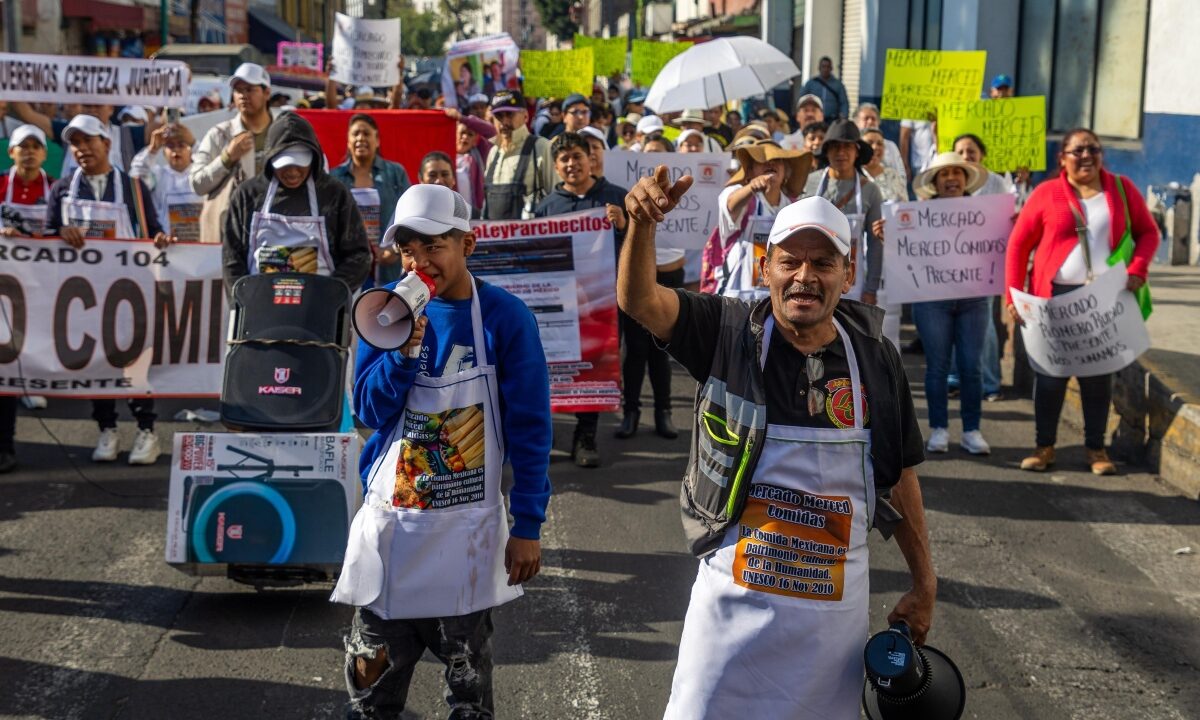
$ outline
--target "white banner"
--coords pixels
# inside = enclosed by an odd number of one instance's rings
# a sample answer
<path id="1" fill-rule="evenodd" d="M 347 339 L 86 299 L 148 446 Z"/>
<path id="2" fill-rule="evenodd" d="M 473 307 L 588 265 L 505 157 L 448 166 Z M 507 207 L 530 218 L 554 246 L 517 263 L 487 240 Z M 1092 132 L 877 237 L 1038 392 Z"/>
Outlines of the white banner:
<path id="1" fill-rule="evenodd" d="M 77 251 L 58 239 L 0 238 L 0 395 L 18 395 L 24 392 L 55 397 L 218 396 L 221 388 L 226 316 L 220 245 L 181 243 L 160 251 L 150 241 L 90 239 Z"/>
<path id="2" fill-rule="evenodd" d="M 549 365 L 552 410 L 556 412 L 610 412 L 620 408 L 620 355 L 617 321 L 614 234 L 603 209 L 599 208 L 570 214 L 530 220 L 482 222 L 472 223 L 479 243 L 467 263 L 471 273 L 514 294 L 528 306 L 537 319 L 541 342 Z"/>
<path id="3" fill-rule="evenodd" d="M 1034 369 L 1043 374 L 1055 377 L 1085 377 L 1110 374 L 1127 367 L 1150 347 L 1150 339 L 1135 298 L 1126 288 L 1128 275 L 1124 265 L 1117 265 L 1087 285 L 1050 299 L 1041 298 L 1013 289 L 1012 294 L 1015 307 L 1024 321 L 1021 331 L 1027 353 Z"/>
<path id="4" fill-rule="evenodd" d="M 387 87 L 394 86 L 399 80 L 399 63 L 401 28 L 400 19 L 367 20 L 336 13 L 335 28 L 332 49 L 334 68 L 330 78 L 338 82 L 358 86 Z"/>
<path id="5" fill-rule="evenodd" d="M 184 112 L 189 115 L 195 115 L 198 111 L 198 105 L 200 100 L 215 90 L 221 95 L 221 108 L 228 108 L 232 98 L 232 89 L 228 81 L 228 76 L 197 75 L 192 77 L 184 107 Z M 203 135 L 196 135 L 198 141 Z"/>
<path id="6" fill-rule="evenodd" d="M 605 153 L 605 176 L 608 181 L 627 190 L 631 189 L 641 177 L 652 176 L 658 164 L 668 167 L 670 181 L 674 182 L 684 175 L 692 175 L 694 183 L 677 206 L 658 226 L 655 241 L 657 247 L 691 250 L 702 250 L 711 232 L 718 223 L 718 197 L 729 177 L 727 171 L 730 160 L 729 153 L 643 153 L 624 150 L 610 150 Z"/>
<path id="7" fill-rule="evenodd" d="M 185 62 L 170 60 L 153 60 L 31 54 L 0 53 L 0 98 L 7 101 L 22 101 L 40 103 L 73 103 L 119 105 L 146 105 L 158 107 L 183 107 L 187 101 L 190 70 Z"/>
<path id="8" fill-rule="evenodd" d="M 973 197 L 938 199 L 920 202 L 889 203 L 884 205 L 885 232 L 883 265 L 889 302 L 893 304 L 1002 295 L 1005 289 L 1005 253 L 1009 235 L 1013 226 L 1014 200 L 1012 195 L 1006 193 Z"/>

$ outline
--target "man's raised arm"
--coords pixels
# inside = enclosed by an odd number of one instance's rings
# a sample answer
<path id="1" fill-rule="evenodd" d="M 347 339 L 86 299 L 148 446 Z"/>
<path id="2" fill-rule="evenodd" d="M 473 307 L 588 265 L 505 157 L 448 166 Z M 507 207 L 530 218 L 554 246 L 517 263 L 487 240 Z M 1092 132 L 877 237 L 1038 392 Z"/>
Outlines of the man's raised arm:
<path id="1" fill-rule="evenodd" d="M 669 341 L 679 314 L 679 300 L 674 290 L 658 285 L 656 281 L 656 259 L 654 241 L 657 225 L 676 205 L 692 184 L 693 178 L 687 174 L 673 184 L 669 184 L 667 167 L 659 165 L 652 176 L 641 178 L 626 196 L 625 204 L 630 220 L 630 225 L 621 251 L 617 276 L 617 297 L 620 308 L 659 339 Z"/>

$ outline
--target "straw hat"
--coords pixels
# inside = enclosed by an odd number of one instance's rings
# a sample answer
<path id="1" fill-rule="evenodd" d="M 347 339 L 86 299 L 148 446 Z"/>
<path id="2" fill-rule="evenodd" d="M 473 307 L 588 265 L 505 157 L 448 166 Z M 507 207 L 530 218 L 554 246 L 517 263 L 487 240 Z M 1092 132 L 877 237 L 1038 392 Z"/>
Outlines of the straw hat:
<path id="1" fill-rule="evenodd" d="M 682 112 L 678 118 L 672 120 L 670 124 L 676 127 L 681 127 L 683 123 L 697 123 L 704 127 L 710 127 L 710 123 L 705 118 L 702 110 L 694 109 L 689 109 Z"/>
<path id="2" fill-rule="evenodd" d="M 795 150 L 784 150 L 775 141 L 767 139 L 737 147 L 734 151 L 734 157 L 739 163 L 738 171 L 728 181 L 727 185 L 744 184 L 750 181 L 746 169 L 753 163 L 762 163 L 774 160 L 783 160 L 791 169 L 783 185 L 784 192 L 791 197 L 797 197 L 802 194 L 809 173 L 813 165 L 810 152 Z"/>
<path id="3" fill-rule="evenodd" d="M 980 189 L 986 183 L 987 173 L 978 165 L 962 159 L 957 153 L 951 151 L 938 154 L 926 169 L 918 174 L 913 181 L 913 191 L 921 199 L 932 199 L 938 195 L 934 181 L 937 174 L 940 170 L 950 167 L 958 167 L 964 170 L 966 177 L 965 193 L 970 194 Z"/>

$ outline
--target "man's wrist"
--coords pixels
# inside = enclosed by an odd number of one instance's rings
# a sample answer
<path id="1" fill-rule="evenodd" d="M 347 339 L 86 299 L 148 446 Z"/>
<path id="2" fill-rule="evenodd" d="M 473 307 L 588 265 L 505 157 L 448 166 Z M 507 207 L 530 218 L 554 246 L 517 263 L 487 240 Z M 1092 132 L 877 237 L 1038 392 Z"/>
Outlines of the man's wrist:
<path id="1" fill-rule="evenodd" d="M 226 169 L 232 169 L 235 162 L 228 152 L 227 150 L 222 150 L 220 156 L 222 163 Z"/>

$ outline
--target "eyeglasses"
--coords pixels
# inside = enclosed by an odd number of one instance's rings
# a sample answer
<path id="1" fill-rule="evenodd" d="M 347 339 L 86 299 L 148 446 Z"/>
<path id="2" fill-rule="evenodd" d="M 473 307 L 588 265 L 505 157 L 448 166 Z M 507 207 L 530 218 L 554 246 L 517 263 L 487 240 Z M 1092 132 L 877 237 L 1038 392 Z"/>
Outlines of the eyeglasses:
<path id="1" fill-rule="evenodd" d="M 1064 154 L 1077 158 L 1081 158 L 1089 154 L 1092 156 L 1098 156 L 1103 154 L 1103 149 L 1097 145 L 1087 145 L 1077 147 L 1071 150 L 1063 150 Z"/>
<path id="2" fill-rule="evenodd" d="M 590 110 L 582 108 L 568 111 L 567 112 L 572 115 L 577 116 L 586 116 L 590 115 Z"/>
<path id="3" fill-rule="evenodd" d="M 825 369 L 822 354 L 806 355 L 806 374 L 809 386 L 807 398 L 807 408 L 810 416 L 814 416 L 822 412 L 826 399 L 826 393 L 817 383 L 823 379 Z"/>

